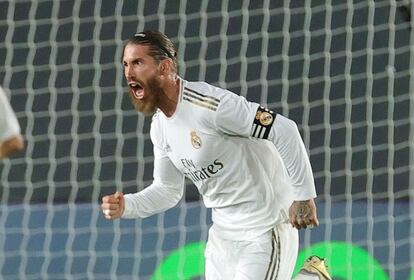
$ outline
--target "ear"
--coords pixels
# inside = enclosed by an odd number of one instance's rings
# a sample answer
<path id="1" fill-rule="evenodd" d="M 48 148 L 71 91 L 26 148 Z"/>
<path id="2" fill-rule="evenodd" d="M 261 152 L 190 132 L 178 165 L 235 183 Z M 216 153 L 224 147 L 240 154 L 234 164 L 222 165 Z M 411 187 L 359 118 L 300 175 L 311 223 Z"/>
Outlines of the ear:
<path id="1" fill-rule="evenodd" d="M 172 67 L 172 60 L 168 58 L 169 59 L 163 59 L 160 63 L 160 70 L 162 75 L 169 75 L 171 71 Z"/>

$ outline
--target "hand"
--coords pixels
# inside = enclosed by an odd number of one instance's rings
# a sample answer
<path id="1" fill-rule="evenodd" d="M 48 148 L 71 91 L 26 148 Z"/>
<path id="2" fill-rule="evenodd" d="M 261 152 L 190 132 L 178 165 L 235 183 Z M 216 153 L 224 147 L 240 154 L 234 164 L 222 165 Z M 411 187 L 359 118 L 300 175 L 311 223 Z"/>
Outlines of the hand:
<path id="1" fill-rule="evenodd" d="M 106 219 L 111 220 L 116 219 L 121 217 L 124 211 L 125 204 L 123 192 L 116 192 L 115 194 L 109 195 L 103 197 L 102 200 L 101 208 Z"/>
<path id="2" fill-rule="evenodd" d="M 315 226 L 319 226 L 319 222 L 317 216 L 316 206 L 313 198 L 305 201 L 294 201 L 289 209 L 289 220 L 293 227 L 299 229 L 308 227 L 312 228 Z"/>
<path id="3" fill-rule="evenodd" d="M 13 136 L 3 141 L 0 141 L 0 159 L 6 158 L 11 156 L 11 155 L 16 153 L 19 151 L 23 150 L 25 145 L 22 137 L 19 133 L 18 135 Z"/>

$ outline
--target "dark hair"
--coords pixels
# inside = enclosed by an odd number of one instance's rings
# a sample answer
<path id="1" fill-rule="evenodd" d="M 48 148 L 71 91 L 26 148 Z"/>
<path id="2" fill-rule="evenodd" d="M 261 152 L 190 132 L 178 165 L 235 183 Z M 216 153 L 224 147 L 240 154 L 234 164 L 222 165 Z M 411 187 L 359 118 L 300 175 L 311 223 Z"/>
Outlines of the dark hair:
<path id="1" fill-rule="evenodd" d="M 146 45 L 150 46 L 149 55 L 153 57 L 156 62 L 158 63 L 163 60 L 169 58 L 172 60 L 175 72 L 178 72 L 177 53 L 176 49 L 173 42 L 164 33 L 157 31 L 149 30 L 137 33 L 133 36 L 125 43 L 124 47 L 129 44 Z"/>

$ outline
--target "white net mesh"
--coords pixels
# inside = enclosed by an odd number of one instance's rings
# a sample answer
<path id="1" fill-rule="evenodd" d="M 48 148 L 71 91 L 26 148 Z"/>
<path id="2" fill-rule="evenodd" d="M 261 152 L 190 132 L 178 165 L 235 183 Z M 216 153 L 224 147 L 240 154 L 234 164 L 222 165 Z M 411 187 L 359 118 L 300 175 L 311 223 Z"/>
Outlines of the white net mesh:
<path id="1" fill-rule="evenodd" d="M 194 187 L 188 183 L 186 198 L 177 208 L 146 220 L 107 222 L 100 215 L 98 205 L 101 196 L 122 189 L 125 193 L 134 192 L 150 183 L 152 176 L 152 148 L 149 137 L 149 120 L 134 113 L 125 92 L 120 59 L 123 41 L 138 30 L 157 29 L 166 32 L 178 46 L 180 75 L 189 80 L 202 80 L 224 87 L 294 119 L 299 125 L 315 171 L 321 228 L 301 233 L 301 247 L 318 244 L 325 248 L 334 277 L 346 279 L 379 279 L 379 270 L 384 271 L 385 279 L 409 279 L 414 262 L 414 189 L 414 146 L 413 43 L 410 1 L 269 1 L 228 1 L 211 0 L 187 1 L 39 0 L 0 1 L 0 61 L 0 84 L 10 92 L 11 102 L 19 118 L 27 145 L 25 152 L 1 163 L 0 274 L 5 279 L 149 279 L 172 251 L 205 240 L 210 218 L 199 202 Z M 356 255 L 352 246 L 362 249 L 372 258 L 352 262 Z M 182 268 L 178 279 L 198 277 L 202 268 L 189 272 Z M 186 267 L 182 260 L 173 267 Z M 165 273 L 175 274 L 166 264 Z"/>

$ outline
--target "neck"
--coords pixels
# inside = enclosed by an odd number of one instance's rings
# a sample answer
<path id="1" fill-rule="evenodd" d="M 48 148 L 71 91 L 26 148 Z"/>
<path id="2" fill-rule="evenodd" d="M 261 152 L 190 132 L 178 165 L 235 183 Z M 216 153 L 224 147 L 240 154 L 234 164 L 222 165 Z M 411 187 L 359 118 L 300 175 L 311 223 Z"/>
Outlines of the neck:
<path id="1" fill-rule="evenodd" d="M 171 117 L 175 112 L 177 107 L 179 96 L 180 84 L 180 80 L 178 76 L 174 76 L 167 80 L 162 88 L 163 89 L 164 97 L 158 107 L 167 117 Z"/>

